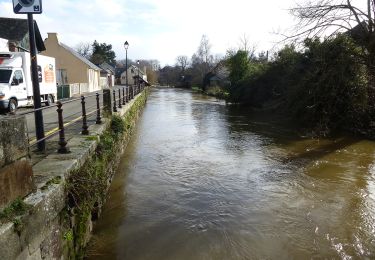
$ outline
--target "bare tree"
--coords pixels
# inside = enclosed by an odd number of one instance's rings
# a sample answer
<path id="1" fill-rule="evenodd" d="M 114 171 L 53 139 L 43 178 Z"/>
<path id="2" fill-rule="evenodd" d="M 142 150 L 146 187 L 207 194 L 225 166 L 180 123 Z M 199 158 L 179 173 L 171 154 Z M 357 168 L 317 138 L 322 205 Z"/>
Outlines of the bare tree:
<path id="1" fill-rule="evenodd" d="M 346 0 L 310 0 L 304 4 L 301 4 L 290 10 L 293 15 L 297 17 L 299 21 L 292 36 L 287 36 L 286 39 L 295 39 L 320 37 L 324 36 L 328 37 L 337 35 L 339 33 L 344 33 L 350 36 L 363 50 L 360 58 L 366 66 L 368 79 L 368 93 L 369 103 L 374 104 L 375 102 L 375 14 L 375 0 L 364 0 L 360 1 Z"/>
<path id="2" fill-rule="evenodd" d="M 330 36 L 335 35 L 340 32 L 351 31 L 362 34 L 362 38 L 370 38 L 374 33 L 374 14 L 375 16 L 374 5 L 375 0 L 365 0 L 367 4 L 363 6 L 355 6 L 352 4 L 352 0 L 317 0 L 313 1 L 309 1 L 304 4 L 300 4 L 290 10 L 292 14 L 298 18 L 299 22 L 294 29 L 295 33 L 287 38 L 312 38 L 322 36 Z"/>
<path id="3" fill-rule="evenodd" d="M 176 58 L 177 65 L 176 63 L 176 65 L 181 68 L 181 72 L 184 73 L 186 68 L 188 65 L 188 57 L 183 55 L 181 55 Z"/>
<path id="4" fill-rule="evenodd" d="M 211 53 L 211 47 L 212 47 L 207 36 L 208 35 L 202 35 L 201 41 L 199 47 L 198 46 L 197 56 L 208 66 L 212 63 L 213 59 L 213 57 Z"/>
<path id="5" fill-rule="evenodd" d="M 250 43 L 248 35 L 247 35 L 244 33 L 239 39 L 239 49 L 245 51 L 249 51 L 250 49 Z"/>
<path id="6" fill-rule="evenodd" d="M 248 53 L 249 59 L 255 59 L 256 55 L 255 54 L 257 48 L 256 44 L 251 44 L 248 35 L 244 34 L 243 34 L 239 39 L 238 49 L 242 51 L 244 51 Z M 234 54 L 238 51 L 236 50 L 229 50 L 228 53 L 229 55 L 230 53 Z"/>
<path id="7" fill-rule="evenodd" d="M 90 59 L 92 55 L 92 46 L 91 44 L 86 42 L 87 43 L 81 42 L 75 48 L 75 49 L 79 54 L 87 59 Z"/>

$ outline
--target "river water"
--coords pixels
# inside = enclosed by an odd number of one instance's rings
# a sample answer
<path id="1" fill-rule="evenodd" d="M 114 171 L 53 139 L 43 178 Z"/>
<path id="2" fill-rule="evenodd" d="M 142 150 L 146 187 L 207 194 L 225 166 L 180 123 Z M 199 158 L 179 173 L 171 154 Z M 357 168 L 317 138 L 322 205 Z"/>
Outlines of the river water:
<path id="1" fill-rule="evenodd" d="M 88 249 L 89 259 L 177 259 L 326 259 L 375 259 L 375 142 L 350 138 L 322 139 L 301 138 L 272 119 L 256 116 L 251 112 L 227 106 L 221 101 L 185 90 L 169 89 L 153 89 L 134 136 L 126 151 L 110 189 L 110 193 L 101 218 L 95 226 L 93 238 Z"/>

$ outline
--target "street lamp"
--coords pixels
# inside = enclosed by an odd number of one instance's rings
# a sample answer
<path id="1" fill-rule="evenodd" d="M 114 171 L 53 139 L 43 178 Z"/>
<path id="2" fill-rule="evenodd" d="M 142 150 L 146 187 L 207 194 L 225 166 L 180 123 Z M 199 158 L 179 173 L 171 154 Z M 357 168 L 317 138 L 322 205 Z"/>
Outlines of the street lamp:
<path id="1" fill-rule="evenodd" d="M 126 51 L 126 90 L 129 91 L 128 86 L 128 72 L 127 57 L 127 52 L 129 45 L 128 41 L 126 41 L 125 40 L 124 47 Z"/>
<path id="2" fill-rule="evenodd" d="M 140 60 L 137 60 L 138 70 L 138 92 L 140 88 L 140 80 L 139 71 L 140 69 L 139 68 Z"/>

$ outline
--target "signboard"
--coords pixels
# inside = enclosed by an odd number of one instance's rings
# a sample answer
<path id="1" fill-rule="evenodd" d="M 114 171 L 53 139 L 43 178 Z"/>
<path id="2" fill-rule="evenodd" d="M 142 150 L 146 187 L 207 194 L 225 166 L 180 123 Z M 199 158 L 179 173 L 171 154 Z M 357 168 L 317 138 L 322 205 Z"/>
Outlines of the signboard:
<path id="1" fill-rule="evenodd" d="M 13 8 L 15 13 L 18 14 L 41 14 L 42 12 L 42 0 L 13 0 Z"/>
<path id="2" fill-rule="evenodd" d="M 53 83 L 55 82 L 54 71 L 54 66 L 51 64 L 47 65 L 44 69 L 45 81 L 45 83 Z"/>

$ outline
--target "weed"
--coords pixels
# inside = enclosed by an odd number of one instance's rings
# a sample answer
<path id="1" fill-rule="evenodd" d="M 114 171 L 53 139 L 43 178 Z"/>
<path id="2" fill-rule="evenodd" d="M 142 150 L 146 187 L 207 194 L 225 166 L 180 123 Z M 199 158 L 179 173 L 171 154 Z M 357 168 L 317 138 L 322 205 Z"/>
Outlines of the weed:
<path id="1" fill-rule="evenodd" d="M 73 232 L 70 228 L 64 235 L 63 237 L 65 240 L 70 242 L 73 241 L 74 238 L 73 233 Z"/>
<path id="2" fill-rule="evenodd" d="M 15 199 L 10 205 L 3 209 L 0 213 L 0 220 L 4 220 L 13 221 L 14 217 L 17 216 L 25 214 L 30 207 L 31 206 L 27 204 L 20 198 Z"/>

